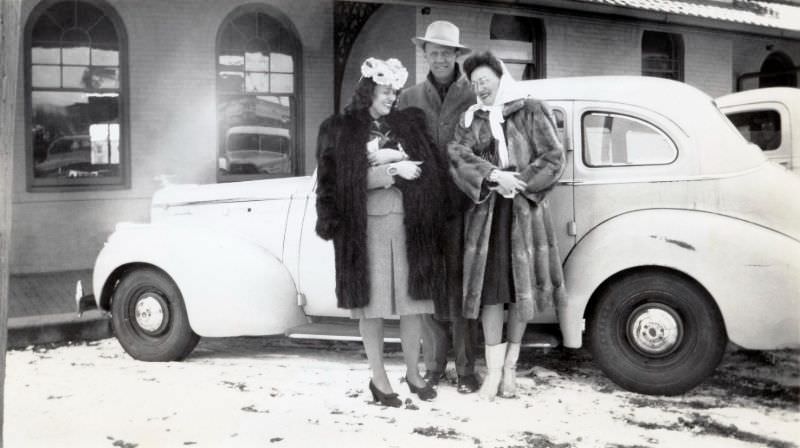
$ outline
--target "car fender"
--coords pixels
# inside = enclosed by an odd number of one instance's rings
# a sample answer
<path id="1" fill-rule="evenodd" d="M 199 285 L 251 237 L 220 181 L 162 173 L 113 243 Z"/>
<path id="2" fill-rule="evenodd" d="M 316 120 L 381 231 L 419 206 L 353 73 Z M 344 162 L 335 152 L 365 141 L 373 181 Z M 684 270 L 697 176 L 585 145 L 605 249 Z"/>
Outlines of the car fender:
<path id="1" fill-rule="evenodd" d="M 182 225 L 158 224 L 120 224 L 102 249 L 96 261 L 93 277 L 93 287 L 98 296 L 98 305 L 103 304 L 100 296 L 115 271 L 124 266 L 134 264 L 152 265 L 166 272 L 175 282 L 182 293 L 191 327 L 198 335 L 212 337 L 280 334 L 294 326 L 308 322 L 297 302 L 297 291 L 292 277 L 279 259 L 261 246 L 242 237 L 201 226 Z"/>
<path id="2" fill-rule="evenodd" d="M 580 240 L 565 262 L 565 280 L 569 293 L 568 300 L 559 305 L 559 317 L 565 346 L 580 347 L 585 309 L 592 295 L 606 280 L 616 274 L 633 268 L 653 266 L 672 269 L 690 276 L 706 289 L 715 301 L 723 317 L 729 339 L 740 346 L 751 349 L 772 349 L 800 346 L 800 242 L 788 236 L 747 221 L 707 212 L 671 209 L 650 209 L 626 213 L 607 220 L 590 231 Z"/>

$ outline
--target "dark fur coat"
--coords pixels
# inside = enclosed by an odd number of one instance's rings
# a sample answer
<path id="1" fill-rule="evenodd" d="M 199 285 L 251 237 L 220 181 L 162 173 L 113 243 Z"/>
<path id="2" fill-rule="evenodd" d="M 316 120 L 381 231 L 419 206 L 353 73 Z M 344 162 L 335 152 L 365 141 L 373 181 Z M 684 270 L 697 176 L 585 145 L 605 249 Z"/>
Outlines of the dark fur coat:
<path id="1" fill-rule="evenodd" d="M 371 118 L 366 110 L 333 115 L 320 125 L 317 147 L 318 170 L 316 231 L 321 238 L 334 241 L 337 303 L 340 308 L 354 308 L 366 306 L 369 301 L 369 284 L 366 234 L 367 218 L 367 171 L 369 166 L 366 149 Z M 390 113 L 385 119 L 395 137 L 402 145 L 411 160 L 422 161 L 420 177 L 412 182 L 395 176 L 395 186 L 402 191 L 409 270 L 409 291 L 412 298 L 420 300 L 433 300 L 438 308 L 445 295 L 444 226 L 447 216 L 446 185 L 448 181 L 447 162 L 437 149 L 426 127 L 424 113 L 416 107 Z"/>

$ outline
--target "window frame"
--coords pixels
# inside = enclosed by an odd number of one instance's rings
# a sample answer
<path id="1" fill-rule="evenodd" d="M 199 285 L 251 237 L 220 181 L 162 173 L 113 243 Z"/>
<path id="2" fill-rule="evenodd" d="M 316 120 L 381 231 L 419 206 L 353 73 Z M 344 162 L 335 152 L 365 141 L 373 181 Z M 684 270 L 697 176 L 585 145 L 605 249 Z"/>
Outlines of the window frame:
<path id="1" fill-rule="evenodd" d="M 267 4 L 245 4 L 237 7 L 230 11 L 218 25 L 213 56 L 214 60 L 214 81 L 215 91 L 214 95 L 215 107 L 215 125 L 217 137 L 214 149 L 214 165 L 215 179 L 217 183 L 223 183 L 298 176 L 305 172 L 305 136 L 303 131 L 305 127 L 305 116 L 303 104 L 304 96 L 303 69 L 303 44 L 298 31 L 291 20 L 279 10 Z M 221 174 L 219 164 L 226 138 L 220 127 L 220 98 L 234 95 L 220 90 L 219 74 L 222 66 L 219 59 L 224 30 L 236 19 L 246 14 L 264 14 L 280 24 L 291 36 L 293 40 L 293 93 L 277 92 L 248 92 L 244 91 L 235 95 L 239 97 L 250 96 L 289 97 L 290 111 L 293 106 L 292 124 L 290 128 L 290 135 L 293 141 L 293 146 L 290 150 L 290 172 L 286 174 Z M 265 73 L 286 74 L 283 72 L 273 72 L 271 70 Z M 246 79 L 247 71 L 243 70 Z"/>
<path id="2" fill-rule="evenodd" d="M 672 79 L 674 78 L 653 74 L 646 74 L 645 59 L 644 44 L 645 36 L 649 34 L 658 35 L 662 35 L 669 38 L 669 41 L 676 59 L 675 63 L 676 67 L 676 75 L 675 81 L 684 82 L 685 78 L 684 68 L 685 58 L 685 47 L 682 34 L 658 30 L 643 30 L 641 36 L 639 45 L 641 66 L 640 74 L 643 76 L 657 77 L 665 79 Z"/>
<path id="3" fill-rule="evenodd" d="M 493 21 L 496 16 L 508 16 L 527 21 L 531 27 L 533 41 L 529 42 L 534 52 L 533 59 L 524 59 L 500 58 L 503 62 L 513 64 L 534 64 L 534 77 L 522 79 L 519 80 L 536 79 L 542 79 L 546 78 L 546 59 L 545 55 L 546 47 L 546 35 L 545 22 L 541 18 L 529 16 L 513 14 L 506 12 L 496 12 L 492 14 L 489 23 L 489 49 L 493 48 L 492 45 L 491 30 Z M 520 43 L 526 41 L 516 41 Z"/>
<path id="4" fill-rule="evenodd" d="M 630 168 L 628 167 L 660 167 L 673 165 L 678 161 L 680 154 L 680 147 L 670 135 L 670 134 L 660 127 L 644 119 L 631 115 L 617 112 L 607 111 L 597 109 L 585 110 L 581 115 L 579 123 L 581 139 L 581 161 L 583 166 L 589 169 Z M 670 161 L 662 163 L 638 163 L 616 164 L 608 164 L 596 165 L 590 164 L 587 154 L 588 149 L 586 143 L 586 128 L 584 124 L 586 117 L 590 115 L 599 115 L 610 116 L 613 118 L 620 117 L 625 118 L 655 130 L 666 138 L 674 150 L 674 156 Z"/>
<path id="5" fill-rule="evenodd" d="M 128 38 L 125 26 L 116 9 L 104 0 L 42 0 L 31 12 L 26 20 L 23 33 L 24 44 L 23 67 L 25 129 L 24 136 L 26 191 L 31 193 L 44 192 L 70 192 L 131 189 L 131 171 L 130 118 L 128 109 L 129 89 L 129 81 Z M 85 3 L 97 8 L 110 20 L 115 29 L 119 45 L 119 83 L 118 94 L 120 173 L 118 178 L 109 179 L 86 177 L 74 179 L 36 179 L 34 171 L 34 155 L 33 140 L 31 132 L 33 120 L 33 89 L 32 68 L 33 64 L 32 51 L 33 38 L 32 34 L 34 26 L 47 10 L 60 3 L 78 3 Z M 70 88 L 44 88 L 43 90 L 66 92 L 88 92 L 88 89 Z M 105 89 L 97 89 L 97 93 L 103 93 Z"/>

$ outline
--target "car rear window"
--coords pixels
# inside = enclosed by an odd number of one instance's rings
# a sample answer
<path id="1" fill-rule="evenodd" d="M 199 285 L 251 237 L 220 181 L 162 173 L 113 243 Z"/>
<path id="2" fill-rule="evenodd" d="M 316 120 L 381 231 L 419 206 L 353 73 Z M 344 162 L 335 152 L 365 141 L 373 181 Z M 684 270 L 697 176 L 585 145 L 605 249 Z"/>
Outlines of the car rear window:
<path id="1" fill-rule="evenodd" d="M 767 151 L 774 150 L 780 147 L 781 143 L 781 127 L 780 114 L 775 110 L 761 110 L 733 113 L 727 114 L 727 116 L 744 138 L 749 141 L 759 146 L 762 150 Z"/>

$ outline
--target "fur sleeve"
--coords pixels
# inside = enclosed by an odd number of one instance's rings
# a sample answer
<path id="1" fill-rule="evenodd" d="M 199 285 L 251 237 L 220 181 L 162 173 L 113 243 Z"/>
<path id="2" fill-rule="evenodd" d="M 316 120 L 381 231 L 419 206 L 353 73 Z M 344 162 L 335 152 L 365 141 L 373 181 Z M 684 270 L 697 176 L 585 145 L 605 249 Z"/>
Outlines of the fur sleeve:
<path id="1" fill-rule="evenodd" d="M 528 138 L 532 145 L 533 155 L 531 161 L 521 172 L 521 177 L 526 183 L 526 188 L 523 194 L 531 201 L 538 202 L 542 200 L 547 192 L 552 188 L 559 179 L 564 169 L 565 159 L 563 147 L 557 133 L 555 122 L 552 113 L 545 103 L 540 101 L 528 100 L 525 106 L 525 119 L 527 123 Z"/>
<path id="2" fill-rule="evenodd" d="M 474 153 L 474 147 L 478 144 L 472 127 L 478 125 L 479 120 L 475 120 L 469 128 L 463 125 L 463 116 L 455 130 L 454 140 L 447 145 L 450 164 L 449 170 L 454 182 L 464 194 L 475 203 L 484 202 L 490 195 L 485 181 L 491 171 L 497 167 Z"/>
<path id="3" fill-rule="evenodd" d="M 317 173 L 316 200 L 317 220 L 315 230 L 322 239 L 329 240 L 333 238 L 339 225 L 340 217 L 336 202 L 336 172 L 335 141 L 336 120 L 332 117 L 324 121 L 320 126 L 317 142 L 317 160 L 318 166 Z"/>

